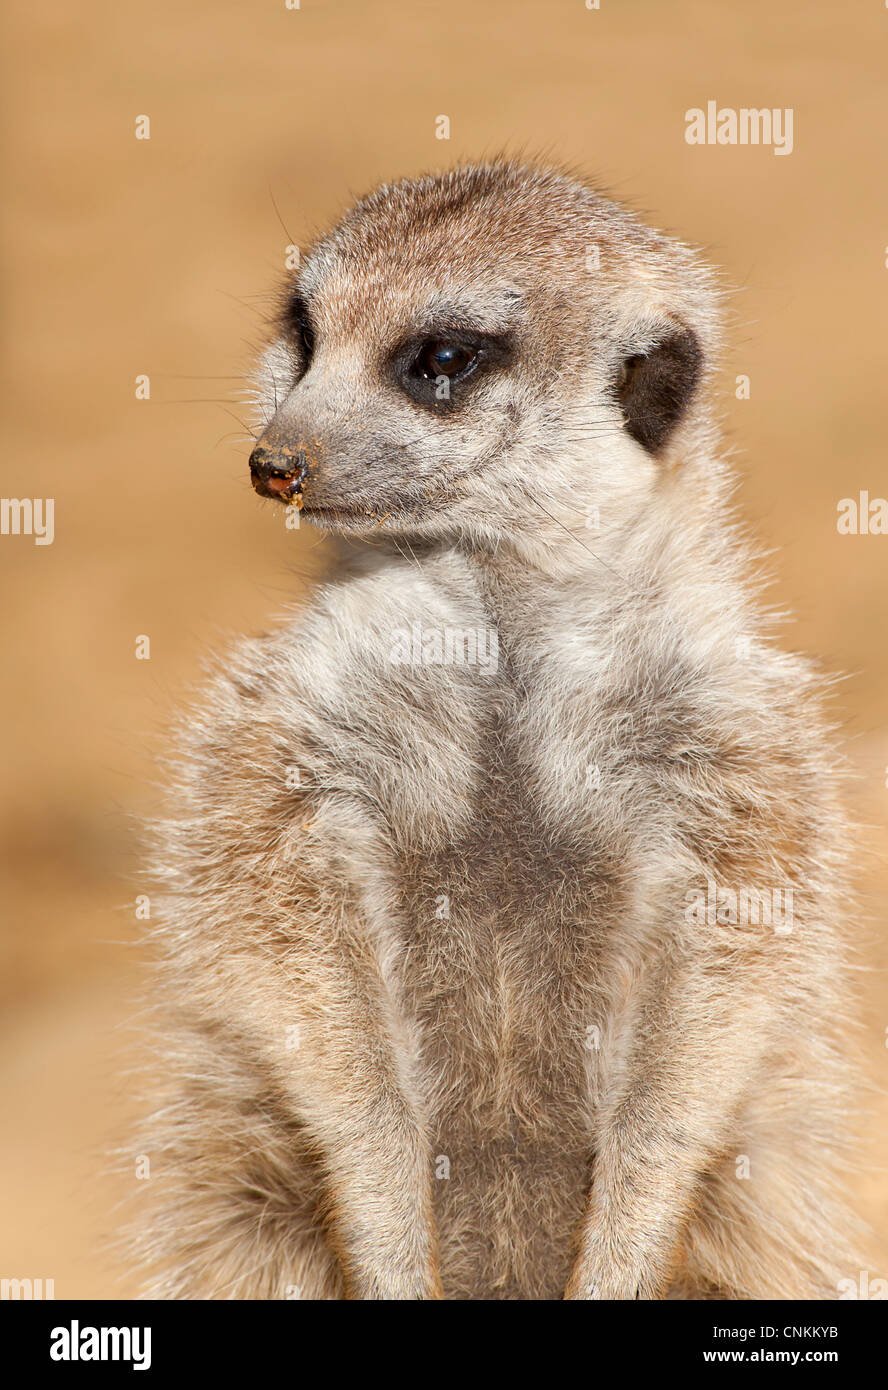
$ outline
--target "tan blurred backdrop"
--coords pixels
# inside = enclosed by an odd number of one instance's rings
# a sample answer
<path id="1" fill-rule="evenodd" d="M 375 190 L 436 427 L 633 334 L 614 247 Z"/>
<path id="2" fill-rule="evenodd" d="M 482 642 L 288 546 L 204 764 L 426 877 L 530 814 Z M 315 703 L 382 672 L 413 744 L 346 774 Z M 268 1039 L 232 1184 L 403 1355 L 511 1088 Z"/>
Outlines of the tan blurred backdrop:
<path id="1" fill-rule="evenodd" d="M 5 443 L 1 495 L 55 498 L 55 542 L 1 535 L 3 691 L 0 1102 L 0 1275 L 54 1278 L 57 1298 L 129 1292 L 132 1275 L 100 1250 L 131 1184 L 108 1175 L 102 1151 L 124 1131 L 135 1102 L 119 1073 L 128 1054 L 140 972 L 131 902 L 139 887 L 135 821 L 155 808 L 165 732 L 204 655 L 232 633 L 262 628 L 319 565 L 324 543 L 307 528 L 292 534 L 250 491 L 238 392 L 290 239 L 300 245 L 375 181 L 501 150 L 543 152 L 579 166 L 662 227 L 705 247 L 738 292 L 721 390 L 727 437 L 740 475 L 739 508 L 774 555 L 774 600 L 797 614 L 784 639 L 847 677 L 835 700 L 857 771 L 853 807 L 873 828 L 863 838 L 865 1044 L 874 1080 L 885 1085 L 888 1012 L 885 868 L 879 861 L 887 816 L 888 536 L 838 536 L 836 502 L 847 496 L 888 494 L 883 400 L 888 190 L 884 177 L 886 8 L 871 4 L 602 0 L 596 12 L 579 0 L 306 0 L 294 11 L 281 0 L 96 0 L 73 8 L 11 0 L 3 88 L 7 137 L 3 205 Z M 795 150 L 686 145 L 684 112 L 712 98 L 721 105 L 794 108 Z M 871 1102 L 859 1201 L 883 1235 L 888 1225 L 884 1098 Z M 151 400 L 136 400 L 136 376 L 149 374 Z M 750 376 L 750 400 L 735 399 L 736 375 Z M 151 661 L 134 658 L 139 635 L 151 637 Z M 451 139 L 435 138 L 437 116 L 450 116 Z M 150 140 L 135 139 L 136 118 L 150 116 Z"/>

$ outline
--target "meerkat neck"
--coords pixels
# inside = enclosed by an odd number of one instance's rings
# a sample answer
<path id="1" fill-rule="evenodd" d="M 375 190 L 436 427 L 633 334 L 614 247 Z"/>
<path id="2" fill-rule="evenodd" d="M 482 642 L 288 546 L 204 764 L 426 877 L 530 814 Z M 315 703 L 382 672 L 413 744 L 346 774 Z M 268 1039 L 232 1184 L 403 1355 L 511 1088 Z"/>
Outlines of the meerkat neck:
<path id="1" fill-rule="evenodd" d="M 550 634 L 572 632 L 578 639 L 593 629 L 619 645 L 621 633 L 634 634 L 643 626 L 683 633 L 683 639 L 733 648 L 739 634 L 758 625 L 755 606 L 747 591 L 748 558 L 744 546 L 724 522 L 723 510 L 717 522 L 706 508 L 689 508 L 677 496 L 664 505 L 642 512 L 613 531 L 594 534 L 563 533 L 558 545 L 534 546 L 504 542 L 495 546 L 462 548 L 475 579 L 481 602 L 506 645 L 524 646 L 536 640 L 548 649 Z"/>

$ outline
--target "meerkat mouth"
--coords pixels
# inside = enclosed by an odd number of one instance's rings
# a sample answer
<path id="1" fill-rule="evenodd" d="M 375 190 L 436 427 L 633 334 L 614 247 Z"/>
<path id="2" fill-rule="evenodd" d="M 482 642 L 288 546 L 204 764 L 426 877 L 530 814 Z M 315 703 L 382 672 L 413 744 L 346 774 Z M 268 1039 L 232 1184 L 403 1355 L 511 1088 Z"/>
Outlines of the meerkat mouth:
<path id="1" fill-rule="evenodd" d="M 253 478 L 253 488 L 261 495 L 281 502 L 287 506 L 294 506 L 301 511 L 304 505 L 303 481 L 296 475 L 286 475 L 282 477 L 272 477 L 264 480 Z"/>
<path id="2" fill-rule="evenodd" d="M 303 507 L 305 518 L 321 525 L 329 525 L 354 529 L 369 529 L 382 524 L 392 513 L 388 511 L 349 508 L 323 505 L 314 505 Z"/>

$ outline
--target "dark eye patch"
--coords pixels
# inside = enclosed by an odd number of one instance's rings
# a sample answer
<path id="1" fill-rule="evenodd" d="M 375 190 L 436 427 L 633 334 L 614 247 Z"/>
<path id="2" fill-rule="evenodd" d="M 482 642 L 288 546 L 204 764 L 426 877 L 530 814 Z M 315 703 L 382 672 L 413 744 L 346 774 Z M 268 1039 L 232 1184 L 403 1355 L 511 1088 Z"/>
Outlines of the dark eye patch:
<path id="1" fill-rule="evenodd" d="M 470 381 L 491 369 L 508 367 L 514 358 L 514 346 L 510 335 L 489 333 L 465 327 L 453 327 L 443 324 L 430 327 L 427 331 L 414 335 L 395 350 L 390 360 L 391 371 L 397 383 L 406 394 L 417 403 L 437 408 L 445 408 L 468 387 Z"/>
<path id="2" fill-rule="evenodd" d="M 307 303 L 299 293 L 290 296 L 286 302 L 281 318 L 281 329 L 290 341 L 296 344 L 303 359 L 303 372 L 308 369 L 314 352 L 315 334 Z"/>

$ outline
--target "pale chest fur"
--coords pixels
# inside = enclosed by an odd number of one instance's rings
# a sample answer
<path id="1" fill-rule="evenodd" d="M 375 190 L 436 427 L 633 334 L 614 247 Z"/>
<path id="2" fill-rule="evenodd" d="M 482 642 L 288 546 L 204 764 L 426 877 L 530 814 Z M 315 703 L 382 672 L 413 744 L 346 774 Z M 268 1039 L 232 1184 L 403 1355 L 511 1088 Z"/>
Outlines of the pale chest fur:
<path id="1" fill-rule="evenodd" d="M 687 758 L 706 743 L 690 677 L 679 652 L 645 649 L 636 619 L 631 626 L 637 648 L 627 661 L 612 613 L 549 602 L 534 615 L 497 610 L 457 564 L 391 575 L 379 573 L 333 593 L 302 643 L 326 702 L 314 710 L 313 745 L 321 749 L 321 782 L 349 795 L 368 830 L 365 848 L 345 870 L 352 880 L 411 1047 L 418 1094 L 430 1128 L 444 1284 L 451 1297 L 559 1297 L 570 1265 L 570 1244 L 582 1213 L 594 1163 L 598 1098 L 617 1059 L 612 1039 L 629 1018 L 629 994 L 648 969 L 659 932 L 663 859 L 675 853 L 676 789 L 688 782 Z M 474 632 L 487 656 L 479 634 L 493 625 L 498 637 L 498 666 L 446 659 L 446 644 L 424 643 L 429 633 Z M 424 636 L 421 648 L 408 638 L 417 622 Z M 358 844 L 351 821 L 343 842 Z"/>
<path id="2" fill-rule="evenodd" d="M 569 1237 L 580 1215 L 591 1171 L 600 1009 L 597 986 L 601 938 L 618 905 L 620 888 L 611 845 L 592 832 L 578 841 L 544 824 L 522 769 L 516 731 L 493 724 L 483 745 L 489 759 L 480 773 L 474 822 L 432 853 L 404 857 L 399 870 L 402 903 L 400 973 L 406 1005 L 416 1026 L 430 1109 L 444 1277 L 475 1296 L 485 1287 L 555 1296 L 567 1265 Z M 523 1260 L 535 1279 L 550 1277 L 553 1287 L 526 1287 Z"/>
<path id="3" fill-rule="evenodd" d="M 503 650 L 497 673 L 425 662 L 392 667 L 380 659 L 378 702 L 384 709 L 394 680 L 400 715 L 348 756 L 352 769 L 360 762 L 371 780 L 385 851 L 374 855 L 377 875 L 387 880 L 392 911 L 383 927 L 387 975 L 416 1045 L 418 1080 L 431 1131 L 443 1277 L 453 1296 L 559 1296 L 570 1262 L 570 1240 L 582 1213 L 592 1169 L 603 1026 L 608 1007 L 604 977 L 608 947 L 631 900 L 628 870 L 631 853 L 614 812 L 614 788 L 603 783 L 601 761 L 612 732 L 605 720 L 596 746 L 595 687 L 574 688 L 585 661 L 574 650 L 569 671 L 549 680 L 547 688 L 568 690 L 558 708 L 527 673 L 518 677 Z M 484 621 L 468 602 L 464 608 L 448 606 L 446 620 L 467 630 Z M 395 760 L 401 776 L 382 775 Z M 434 605 L 425 597 L 426 628 Z M 589 647 L 588 670 L 599 659 Z"/>

